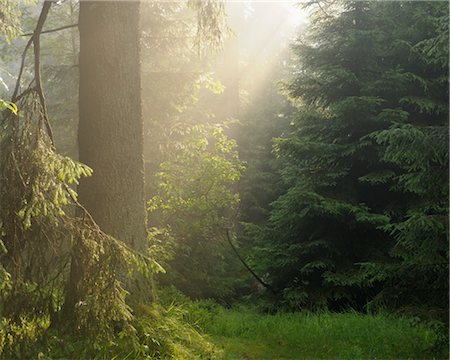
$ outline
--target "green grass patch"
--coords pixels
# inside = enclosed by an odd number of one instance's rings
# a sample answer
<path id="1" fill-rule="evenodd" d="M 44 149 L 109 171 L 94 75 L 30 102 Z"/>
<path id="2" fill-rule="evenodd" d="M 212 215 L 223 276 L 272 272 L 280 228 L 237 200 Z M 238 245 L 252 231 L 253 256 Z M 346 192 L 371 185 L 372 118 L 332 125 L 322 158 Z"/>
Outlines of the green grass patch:
<path id="1" fill-rule="evenodd" d="M 437 347 L 441 335 L 434 328 L 405 317 L 396 317 L 384 314 L 366 315 L 354 312 L 340 313 L 310 313 L 306 312 L 290 313 L 263 314 L 251 308 L 245 307 L 226 309 L 211 301 L 192 301 L 178 294 L 167 293 L 161 296 L 161 304 L 143 305 L 133 323 L 133 333 L 121 331 L 111 338 L 100 340 L 94 335 L 79 334 L 75 331 L 66 332 L 61 329 L 48 329 L 49 319 L 45 317 L 29 319 L 23 318 L 16 322 L 3 319 L 0 323 L 0 358 L 22 359 L 26 358 L 55 359 L 67 358 L 76 359 L 92 358 L 103 359 L 217 359 L 231 360 L 319 359 L 448 359 L 447 346 Z"/>
<path id="2" fill-rule="evenodd" d="M 278 313 L 273 315 L 261 314 L 254 310 L 243 308 L 229 310 L 218 307 L 211 309 L 211 304 L 207 303 L 207 312 L 201 309 L 203 305 L 199 303 L 193 306 L 190 317 L 194 318 L 196 313 L 200 315 L 196 324 L 204 330 L 223 351 L 223 359 L 431 359 L 448 358 L 448 351 L 442 350 L 437 353 L 435 346 L 438 340 L 438 334 L 423 324 L 415 324 L 407 318 L 402 318 L 385 315 L 366 315 L 354 312 L 340 313 L 325 313 L 317 314 L 304 312 L 298 313 Z"/>

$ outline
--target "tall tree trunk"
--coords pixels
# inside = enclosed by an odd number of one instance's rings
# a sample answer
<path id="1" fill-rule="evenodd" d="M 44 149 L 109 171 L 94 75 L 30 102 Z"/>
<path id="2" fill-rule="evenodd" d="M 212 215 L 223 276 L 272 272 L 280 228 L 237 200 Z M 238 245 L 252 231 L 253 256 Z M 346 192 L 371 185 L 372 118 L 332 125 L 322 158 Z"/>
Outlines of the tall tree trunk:
<path id="1" fill-rule="evenodd" d="M 79 25 L 80 33 L 80 88 L 79 155 L 80 161 L 92 167 L 94 171 L 93 176 L 82 182 L 79 187 L 79 200 L 86 207 L 103 231 L 123 241 L 137 250 L 142 250 L 145 245 L 146 233 L 145 226 L 146 216 L 144 198 L 143 125 L 141 102 L 139 18 L 140 1 L 81 1 Z"/>
<path id="2" fill-rule="evenodd" d="M 139 1 L 81 1 L 79 18 L 80 46 L 79 68 L 80 73 L 79 110 L 79 160 L 94 169 L 93 176 L 82 181 L 78 189 L 79 200 L 89 212 L 103 231 L 121 240 L 136 250 L 141 251 L 145 248 L 146 234 L 146 215 L 144 197 L 143 124 L 141 104 L 140 57 L 140 44 L 139 23 L 140 5 Z M 82 269 L 73 256 L 63 312 L 63 318 L 71 318 L 79 296 L 77 289 Z"/>

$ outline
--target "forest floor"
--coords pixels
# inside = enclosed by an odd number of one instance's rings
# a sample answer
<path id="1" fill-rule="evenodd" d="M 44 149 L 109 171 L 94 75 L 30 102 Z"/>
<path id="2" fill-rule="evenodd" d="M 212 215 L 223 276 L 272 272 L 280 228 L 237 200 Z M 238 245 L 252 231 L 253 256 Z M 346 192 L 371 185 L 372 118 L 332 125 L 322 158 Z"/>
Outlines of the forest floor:
<path id="1" fill-rule="evenodd" d="M 437 334 L 430 328 L 420 324 L 416 324 L 407 318 L 396 318 L 384 315 L 365 315 L 352 312 L 341 314 L 326 313 L 322 314 L 295 313 L 289 314 L 263 315 L 251 310 L 243 308 L 235 310 L 220 309 L 204 327 L 214 345 L 222 350 L 221 358 L 231 360 L 244 359 L 248 360 L 265 359 L 441 359 L 448 358 L 448 350 L 436 350 Z"/>
<path id="2" fill-rule="evenodd" d="M 56 329 L 48 329 L 49 321 L 47 317 L 23 319 L 16 325 L 4 320 L 0 323 L 0 359 L 25 359 L 38 358 L 43 360 L 60 359 L 187 359 L 262 360 L 337 359 L 341 360 L 366 359 L 448 359 L 448 345 L 434 328 L 413 318 L 401 317 L 384 314 L 363 314 L 349 311 L 345 313 L 314 313 L 306 312 L 265 314 L 247 306 L 239 306 L 231 309 L 225 308 L 210 300 L 191 301 L 180 295 L 164 304 L 142 305 L 141 314 L 134 321 L 136 338 L 124 334 L 97 342 L 83 334 L 70 332 L 60 332 Z"/>

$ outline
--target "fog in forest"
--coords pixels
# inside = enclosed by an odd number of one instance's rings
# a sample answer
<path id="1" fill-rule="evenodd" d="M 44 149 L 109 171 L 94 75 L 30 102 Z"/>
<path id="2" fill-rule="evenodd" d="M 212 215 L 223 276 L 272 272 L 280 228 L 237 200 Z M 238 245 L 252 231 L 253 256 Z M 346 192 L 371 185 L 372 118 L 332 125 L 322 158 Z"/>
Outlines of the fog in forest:
<path id="1" fill-rule="evenodd" d="M 179 1 L 125 0 L 0 0 L 0 359 L 373 359 L 448 359 L 449 110 L 449 3 L 445 1 L 256 1 L 188 0 Z"/>

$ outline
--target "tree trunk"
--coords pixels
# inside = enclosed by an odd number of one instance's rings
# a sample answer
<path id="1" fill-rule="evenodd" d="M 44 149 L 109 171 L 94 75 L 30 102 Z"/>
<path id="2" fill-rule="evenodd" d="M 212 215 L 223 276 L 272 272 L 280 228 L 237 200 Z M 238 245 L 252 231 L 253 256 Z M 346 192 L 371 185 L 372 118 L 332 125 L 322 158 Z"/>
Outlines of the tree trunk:
<path id="1" fill-rule="evenodd" d="M 144 250 L 146 241 L 146 214 L 144 198 L 143 123 L 141 105 L 140 58 L 140 42 L 139 25 L 140 5 L 139 1 L 104 1 L 81 1 L 79 21 L 80 41 L 80 51 L 79 66 L 80 71 L 79 100 L 79 160 L 94 169 L 92 177 L 83 180 L 78 188 L 79 200 L 89 212 L 103 231 L 123 241 L 129 246 L 139 251 Z M 72 318 L 74 308 L 79 296 L 77 289 L 82 270 L 73 255 L 63 312 L 63 318 Z"/>
<path id="2" fill-rule="evenodd" d="M 117 238 L 137 250 L 144 250 L 146 238 L 145 222 L 146 218 L 144 195 L 143 124 L 141 104 L 140 57 L 140 44 L 139 23 L 140 1 L 81 1 L 79 25 L 80 35 L 80 84 L 79 105 L 80 109 L 79 132 L 79 160 L 94 169 L 93 176 L 81 182 L 78 190 L 80 202 L 84 205 L 104 232 Z"/>

